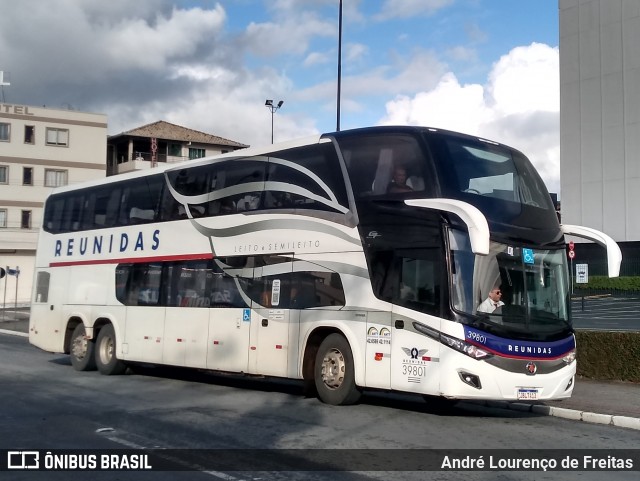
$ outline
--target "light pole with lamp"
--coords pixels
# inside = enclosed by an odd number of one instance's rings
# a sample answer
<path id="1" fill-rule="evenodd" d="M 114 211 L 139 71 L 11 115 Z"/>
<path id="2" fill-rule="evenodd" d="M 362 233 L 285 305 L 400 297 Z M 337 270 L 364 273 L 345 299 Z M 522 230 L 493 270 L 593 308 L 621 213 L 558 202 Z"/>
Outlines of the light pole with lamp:
<path id="1" fill-rule="evenodd" d="M 265 102 L 265 106 L 271 111 L 271 142 L 273 145 L 274 139 L 274 115 L 277 110 L 282 107 L 283 103 L 284 103 L 282 99 L 276 104 L 278 105 L 274 105 L 273 100 L 269 99 L 268 98 Z"/>

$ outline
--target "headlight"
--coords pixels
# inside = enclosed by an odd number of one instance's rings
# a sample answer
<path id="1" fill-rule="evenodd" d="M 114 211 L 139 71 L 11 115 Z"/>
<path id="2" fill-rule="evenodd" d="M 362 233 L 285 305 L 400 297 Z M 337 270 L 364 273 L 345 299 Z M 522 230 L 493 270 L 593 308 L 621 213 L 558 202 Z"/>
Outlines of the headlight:
<path id="1" fill-rule="evenodd" d="M 473 358 L 478 360 L 487 358 L 492 357 L 492 354 L 484 350 L 466 342 L 450 336 L 440 333 L 440 339 L 442 343 L 449 347 L 465 354 Z"/>
<path id="2" fill-rule="evenodd" d="M 574 349 L 566 354 L 562 359 L 566 364 L 571 364 L 576 358 L 576 350 Z"/>

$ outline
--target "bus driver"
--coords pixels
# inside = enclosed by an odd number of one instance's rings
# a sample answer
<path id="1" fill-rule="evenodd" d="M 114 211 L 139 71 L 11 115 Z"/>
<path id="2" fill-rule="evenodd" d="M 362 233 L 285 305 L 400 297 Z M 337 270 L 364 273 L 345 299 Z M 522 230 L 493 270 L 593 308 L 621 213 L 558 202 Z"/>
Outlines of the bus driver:
<path id="1" fill-rule="evenodd" d="M 492 313 L 498 308 L 504 305 L 504 303 L 501 299 L 502 295 L 501 287 L 495 286 L 489 293 L 488 298 L 483 301 L 477 308 L 477 312 Z"/>

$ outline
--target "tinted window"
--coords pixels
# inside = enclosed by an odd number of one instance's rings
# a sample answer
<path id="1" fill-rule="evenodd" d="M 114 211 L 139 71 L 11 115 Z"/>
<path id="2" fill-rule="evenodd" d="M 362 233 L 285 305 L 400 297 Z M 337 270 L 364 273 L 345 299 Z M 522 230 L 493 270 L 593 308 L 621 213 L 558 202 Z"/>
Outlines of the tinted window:
<path id="1" fill-rule="evenodd" d="M 440 315 L 440 307 L 441 283 L 443 268 L 441 248 L 435 248 L 412 249 L 401 249 L 390 251 L 379 251 L 372 253 L 372 268 L 371 272 L 372 284 L 376 297 L 392 303 L 434 315 Z"/>
<path id="2" fill-rule="evenodd" d="M 230 308 L 263 307 L 273 307 L 298 309 L 328 306 L 345 306 L 344 290 L 338 274 L 329 272 L 291 272 L 291 266 L 296 264 L 292 259 L 275 256 L 224 257 L 210 260 L 140 264 L 119 264 L 116 269 L 115 293 L 118 300 L 123 304 L 133 306 L 145 305 L 149 306 Z M 276 274 L 269 274 L 269 268 L 274 266 L 271 272 L 281 271 Z"/>
<path id="3" fill-rule="evenodd" d="M 129 181 L 122 186 L 122 207 L 119 224 L 124 225 L 148 223 L 159 220 L 159 215 L 160 203 L 163 185 L 162 177 L 158 176 L 149 176 Z"/>
<path id="4" fill-rule="evenodd" d="M 162 220 L 168 220 L 161 214 L 163 210 L 176 210 L 170 205 L 175 202 L 171 197 L 167 202 L 165 194 L 164 179 L 163 175 L 154 175 L 70 192 L 52 195 L 46 202 L 43 227 L 47 232 L 58 233 L 73 231 L 98 229 L 112 227 L 155 222 Z"/>
<path id="5" fill-rule="evenodd" d="M 344 138 L 338 141 L 348 169 L 355 198 L 375 196 L 388 196 L 395 198 L 431 189 L 428 184 L 429 178 L 423 154 L 418 142 L 413 136 L 390 134 L 386 135 L 362 135 Z"/>
<path id="6" fill-rule="evenodd" d="M 265 209 L 310 209 L 345 213 L 348 208 L 348 203 L 343 175 L 333 144 L 329 143 L 317 144 L 278 152 L 270 155 L 265 194 Z"/>
<path id="7" fill-rule="evenodd" d="M 517 151 L 491 142 L 446 135 L 434 136 L 430 139 L 435 151 L 436 165 L 443 175 L 443 195 L 459 198 L 473 202 L 479 200 L 472 197 L 480 196 L 484 198 L 504 200 L 523 205 L 552 209 L 551 201 L 545 186 L 527 159 Z"/>
<path id="8" fill-rule="evenodd" d="M 167 173 L 170 183 L 177 193 L 176 201 L 180 204 L 178 218 L 197 217 L 229 214 L 257 209 L 261 207 L 261 196 L 264 184 L 266 160 L 234 159 L 173 171 Z"/>
<path id="9" fill-rule="evenodd" d="M 48 295 L 50 280 L 50 273 L 41 271 L 37 273 L 36 286 L 36 297 L 35 302 L 40 302 L 44 303 L 48 302 Z"/>

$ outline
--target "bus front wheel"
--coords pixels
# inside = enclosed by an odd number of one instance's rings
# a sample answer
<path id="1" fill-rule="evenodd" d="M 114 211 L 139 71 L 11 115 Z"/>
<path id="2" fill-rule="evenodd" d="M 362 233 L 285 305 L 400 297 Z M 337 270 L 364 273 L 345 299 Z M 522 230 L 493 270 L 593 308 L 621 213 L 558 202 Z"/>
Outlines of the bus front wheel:
<path id="1" fill-rule="evenodd" d="M 100 329 L 96 342 L 96 354 L 95 359 L 97 367 L 101 374 L 108 375 L 113 375 L 122 374 L 126 369 L 126 363 L 116 358 L 116 340 L 114 328 L 110 323 Z"/>
<path id="2" fill-rule="evenodd" d="M 70 357 L 73 368 L 77 371 L 88 371 L 95 370 L 96 368 L 94 353 L 95 346 L 94 342 L 86 337 L 86 333 L 84 325 L 80 322 L 75 328 L 72 334 L 70 345 Z"/>
<path id="3" fill-rule="evenodd" d="M 348 342 L 342 335 L 335 333 L 328 335 L 320 345 L 316 358 L 315 367 L 315 384 L 320 400 L 330 405 L 345 405 L 357 403 L 362 393 L 355 383 L 355 372 L 352 352 Z"/>

